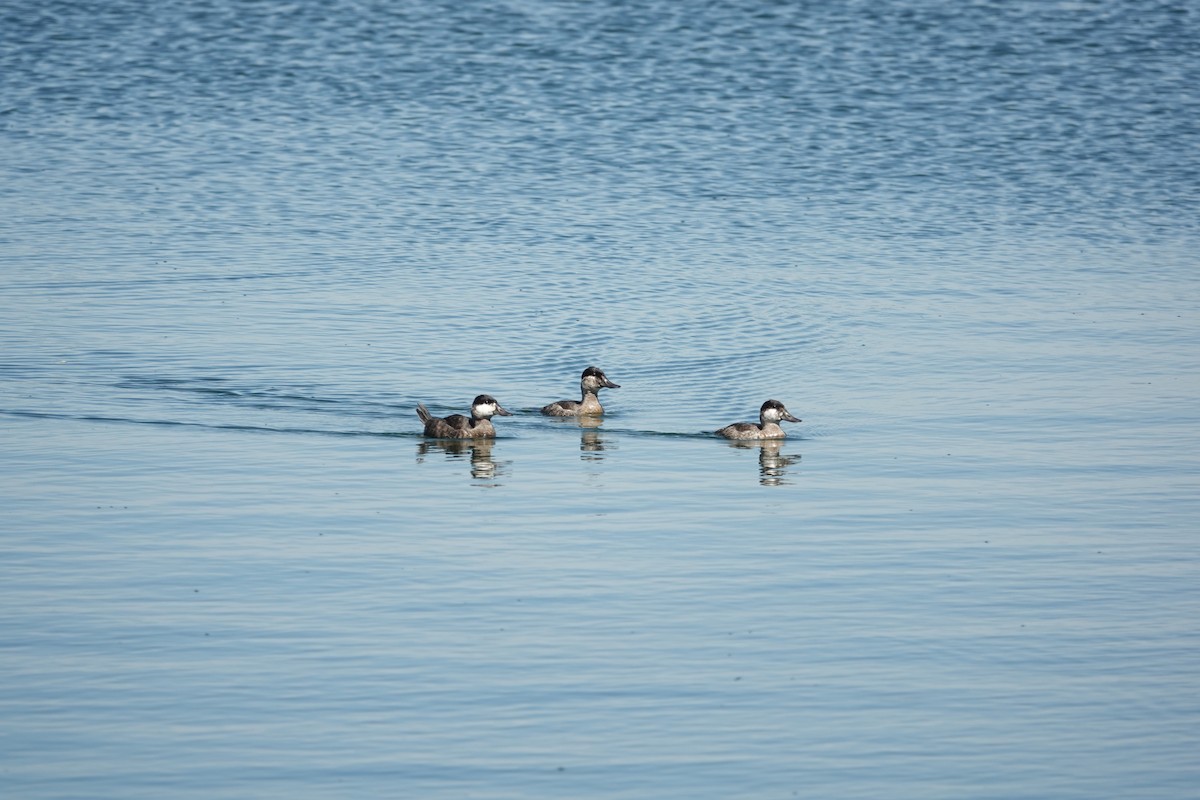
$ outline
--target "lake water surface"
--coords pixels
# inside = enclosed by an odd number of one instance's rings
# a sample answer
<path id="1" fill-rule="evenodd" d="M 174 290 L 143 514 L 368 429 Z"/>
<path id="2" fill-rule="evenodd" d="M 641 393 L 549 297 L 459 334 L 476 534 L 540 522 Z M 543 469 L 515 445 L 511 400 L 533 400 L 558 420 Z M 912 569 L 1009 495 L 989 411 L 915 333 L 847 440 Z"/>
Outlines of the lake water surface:
<path id="1" fill-rule="evenodd" d="M 0 793 L 10 798 L 1003 798 L 1200 798 L 1200 59 L 1200 2 L 672 2 L 23 2 L 0 3 Z M 493 443 L 425 441 L 414 407 L 461 413 L 483 391 L 513 410 Z M 538 406 L 574 394 L 589 363 L 619 383 L 598 426 L 539 416 Z M 754 416 L 769 397 L 804 419 L 781 444 L 733 446 L 710 431 Z"/>

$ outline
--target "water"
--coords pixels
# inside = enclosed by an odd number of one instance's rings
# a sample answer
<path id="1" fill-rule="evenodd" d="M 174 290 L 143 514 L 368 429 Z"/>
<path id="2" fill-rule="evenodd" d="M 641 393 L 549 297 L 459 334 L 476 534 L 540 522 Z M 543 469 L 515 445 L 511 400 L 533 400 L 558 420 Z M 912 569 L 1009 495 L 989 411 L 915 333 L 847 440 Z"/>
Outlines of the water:
<path id="1" fill-rule="evenodd" d="M 489 3 L 209 2 L 4 3 L 0 9 L 0 505 L 0 790 L 9 798 L 639 797 L 1140 798 L 1200 797 L 1200 646 L 1198 268 L 1200 177 L 1196 2 Z M 497 441 L 456 447 L 421 439 L 414 406 L 459 413 L 482 391 L 520 413 L 497 421 Z M 599 364 L 617 384 L 600 427 L 539 417 L 536 407 L 573 394 L 584 365 Z M 780 446 L 731 446 L 708 432 L 754 413 L 771 396 L 805 419 Z"/>

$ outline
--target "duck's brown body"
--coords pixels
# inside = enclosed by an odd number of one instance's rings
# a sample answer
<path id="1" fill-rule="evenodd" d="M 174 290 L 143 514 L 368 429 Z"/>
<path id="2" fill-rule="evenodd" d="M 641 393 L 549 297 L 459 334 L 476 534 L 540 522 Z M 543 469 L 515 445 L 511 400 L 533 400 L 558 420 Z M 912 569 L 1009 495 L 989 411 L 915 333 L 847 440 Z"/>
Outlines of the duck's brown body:
<path id="1" fill-rule="evenodd" d="M 580 385 L 582 397 L 580 401 L 568 400 L 560 400 L 545 406 L 540 410 L 543 415 L 565 417 L 603 414 L 604 410 L 598 399 L 598 393 L 601 388 L 621 388 L 618 384 L 613 383 L 599 368 L 592 366 L 585 369 L 582 374 Z"/>
<path id="2" fill-rule="evenodd" d="M 417 414 L 423 424 L 424 435 L 429 437 L 466 439 L 471 438 L 494 438 L 497 434 L 490 417 L 495 415 L 512 416 L 510 412 L 501 407 L 497 401 L 489 395 L 478 395 L 473 402 L 471 416 L 456 414 L 443 418 L 434 417 L 423 404 L 417 404 Z"/>
<path id="3" fill-rule="evenodd" d="M 802 421 L 790 414 L 782 403 L 776 400 L 767 400 L 760 409 L 760 423 L 741 422 L 732 424 L 719 429 L 715 433 L 726 438 L 736 440 L 754 440 L 781 439 L 786 437 L 786 433 L 778 423 L 782 420 L 798 423 Z"/>

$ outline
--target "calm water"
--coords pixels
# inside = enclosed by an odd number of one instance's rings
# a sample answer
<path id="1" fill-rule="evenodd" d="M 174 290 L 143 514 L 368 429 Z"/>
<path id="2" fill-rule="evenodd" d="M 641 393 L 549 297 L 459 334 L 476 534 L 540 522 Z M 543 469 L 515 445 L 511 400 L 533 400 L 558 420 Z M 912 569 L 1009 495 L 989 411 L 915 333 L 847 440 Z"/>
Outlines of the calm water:
<path id="1" fill-rule="evenodd" d="M 9 2 L 0 5 L 0 794 L 14 798 L 998 798 L 1200 798 L 1200 53 L 1200 2 L 606 2 Z M 415 404 L 456 413 L 485 391 L 513 410 L 495 442 L 454 447 L 420 438 Z M 619 383 L 599 428 L 539 417 L 537 406 L 575 394 L 580 370 L 594 362 Z M 755 413 L 772 396 L 804 419 L 779 446 L 734 447 L 707 432 Z"/>

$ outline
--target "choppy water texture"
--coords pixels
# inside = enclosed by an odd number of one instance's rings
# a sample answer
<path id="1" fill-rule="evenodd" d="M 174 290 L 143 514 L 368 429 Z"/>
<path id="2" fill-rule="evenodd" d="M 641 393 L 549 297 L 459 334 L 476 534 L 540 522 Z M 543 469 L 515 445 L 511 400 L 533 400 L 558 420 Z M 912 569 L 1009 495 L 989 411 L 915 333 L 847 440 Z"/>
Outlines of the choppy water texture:
<path id="1" fill-rule="evenodd" d="M 0 793 L 9 798 L 996 798 L 1197 797 L 1200 784 L 1200 394 L 1198 334 L 1200 5 L 1196 2 L 520 2 L 105 2 L 0 3 Z M 425 442 L 414 406 L 459 413 L 482 391 L 516 411 L 493 444 Z M 573 395 L 588 363 L 620 383 L 598 428 L 536 415 L 539 405 Z M 781 445 L 731 447 L 710 431 L 754 414 L 772 396 L 804 420 Z"/>

